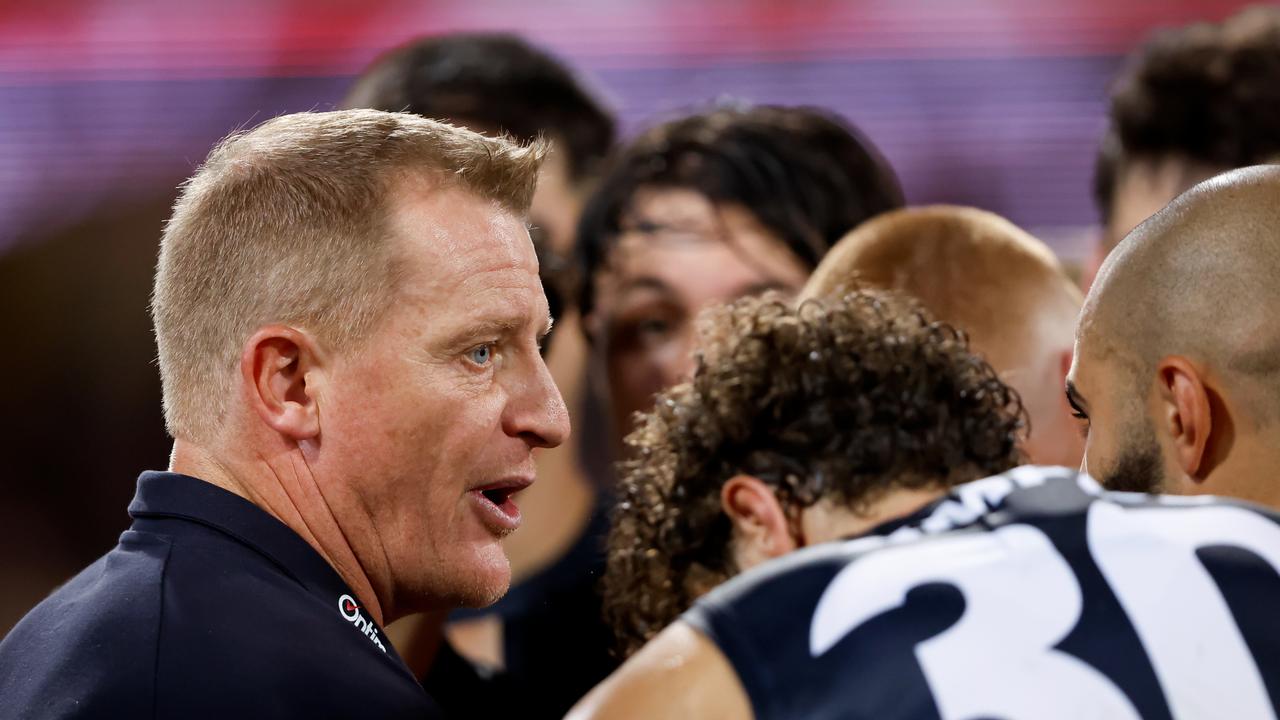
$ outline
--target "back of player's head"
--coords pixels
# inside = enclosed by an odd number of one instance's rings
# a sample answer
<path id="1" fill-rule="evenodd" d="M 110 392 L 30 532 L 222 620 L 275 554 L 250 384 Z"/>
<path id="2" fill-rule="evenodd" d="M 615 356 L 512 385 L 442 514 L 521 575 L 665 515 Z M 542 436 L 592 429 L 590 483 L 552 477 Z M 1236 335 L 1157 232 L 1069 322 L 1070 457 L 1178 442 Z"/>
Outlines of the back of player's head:
<path id="1" fill-rule="evenodd" d="M 974 350 L 982 354 L 1021 396 L 1030 416 L 1030 433 L 1024 449 L 1033 463 L 1078 466 L 1084 445 L 1061 392 L 1074 341 L 1074 328 L 1083 298 L 1047 246 L 1005 219 L 980 209 L 949 206 L 933 206 L 892 211 L 866 222 L 841 240 L 816 269 L 800 297 L 821 297 L 857 284 L 899 290 L 919 299 L 934 316 L 968 333 Z"/>
<path id="2" fill-rule="evenodd" d="M 721 488 L 733 477 L 746 474 L 766 483 L 787 509 L 796 511 L 824 501 L 859 510 L 895 490 L 943 488 L 1004 470 L 1016 464 L 1023 413 L 1017 396 L 982 358 L 970 352 L 963 334 L 935 320 L 912 299 L 884 291 L 866 290 L 794 305 L 775 295 L 744 298 L 709 315 L 693 380 L 664 392 L 629 439 L 635 459 L 624 463 L 605 582 L 607 614 L 625 645 L 635 648 L 681 613 L 698 595 L 737 571 L 731 547 L 731 522 L 721 506 Z"/>
<path id="3" fill-rule="evenodd" d="M 1109 126 L 1100 151 L 1095 174 L 1095 197 L 1104 220 L 1110 222 L 1122 173 L 1134 163 L 1160 164 L 1171 160 L 1183 168 L 1175 173 L 1184 176 L 1174 195 L 1200 179 L 1224 170 L 1271 161 L 1280 157 L 1280 8 L 1255 6 L 1219 23 L 1200 23 L 1159 32 L 1133 55 L 1115 82 L 1110 95 Z"/>
<path id="4" fill-rule="evenodd" d="M 607 155 L 614 141 L 615 122 L 611 114 L 583 83 L 558 59 L 515 35 L 500 33 L 459 33 L 419 38 L 382 55 L 361 75 L 343 102 L 344 107 L 365 107 L 393 112 L 409 112 L 426 117 L 465 125 L 482 132 L 504 132 L 526 143 L 542 135 L 567 151 L 569 174 L 576 179 L 590 176 Z"/>
<path id="5" fill-rule="evenodd" d="M 812 268 L 846 231 L 872 216 L 902 206 L 903 194 L 894 173 L 868 139 L 838 116 L 816 108 L 756 106 L 720 108 L 687 116 L 655 126 L 637 137 L 611 164 L 583 213 L 578 237 L 581 285 L 580 305 L 585 316 L 594 305 L 592 277 L 608 260 L 609 253 L 621 232 L 621 223 L 638 191 L 645 189 L 690 189 L 717 205 L 740 205 L 805 264 Z"/>
<path id="6" fill-rule="evenodd" d="M 935 317 L 967 332 L 974 347 L 999 369 L 1011 369 L 1025 363 L 1024 353 L 1032 349 L 1041 332 L 1055 330 L 1069 346 L 1081 297 L 1048 247 L 1010 222 L 990 212 L 965 207 L 935 206 L 906 209 L 884 214 L 860 226 L 840 241 L 813 273 L 801 297 L 821 297 L 858 284 L 900 290 L 920 300 Z M 1060 327 L 1050 328 L 1040 323 L 1041 315 L 1052 315 Z"/>

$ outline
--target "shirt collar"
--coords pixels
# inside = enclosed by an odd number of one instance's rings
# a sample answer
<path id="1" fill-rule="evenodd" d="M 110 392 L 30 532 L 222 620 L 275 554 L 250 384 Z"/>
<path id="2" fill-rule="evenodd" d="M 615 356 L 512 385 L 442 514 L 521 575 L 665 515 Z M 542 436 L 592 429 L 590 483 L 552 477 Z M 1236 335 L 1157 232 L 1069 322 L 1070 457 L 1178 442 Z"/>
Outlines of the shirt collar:
<path id="1" fill-rule="evenodd" d="M 198 523 L 228 535 L 266 557 L 284 573 L 313 593 L 332 603 L 342 594 L 354 595 L 341 577 L 315 549 L 285 524 L 248 500 L 203 480 L 177 473 L 149 471 L 139 477 L 136 494 L 128 509 L 132 518 L 176 518 Z"/>

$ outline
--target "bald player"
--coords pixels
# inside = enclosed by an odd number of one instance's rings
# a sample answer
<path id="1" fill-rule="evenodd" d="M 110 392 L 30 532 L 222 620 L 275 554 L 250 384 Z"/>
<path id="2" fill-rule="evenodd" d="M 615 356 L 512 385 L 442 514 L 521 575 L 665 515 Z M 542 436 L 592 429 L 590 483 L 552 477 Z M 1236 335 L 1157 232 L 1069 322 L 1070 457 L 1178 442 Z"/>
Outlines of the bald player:
<path id="1" fill-rule="evenodd" d="M 1075 324 L 1083 299 L 1047 246 L 1000 216 L 971 207 L 933 206 L 892 211 L 862 224 L 837 244 L 805 285 L 801 298 L 826 296 L 858 284 L 902 291 L 919 299 L 936 318 L 968 333 L 972 348 L 987 359 L 1005 381 L 1020 394 L 1030 421 L 1022 451 L 1033 464 L 1079 467 L 1085 444 L 1061 391 L 1071 361 Z"/>
<path id="2" fill-rule="evenodd" d="M 1280 166 L 1256 166 L 1223 174 L 1197 185 L 1130 233 L 1104 263 L 1082 311 L 1066 393 L 1087 430 L 1086 468 L 1112 489 L 1234 496 L 1280 508 L 1280 323 Z"/>

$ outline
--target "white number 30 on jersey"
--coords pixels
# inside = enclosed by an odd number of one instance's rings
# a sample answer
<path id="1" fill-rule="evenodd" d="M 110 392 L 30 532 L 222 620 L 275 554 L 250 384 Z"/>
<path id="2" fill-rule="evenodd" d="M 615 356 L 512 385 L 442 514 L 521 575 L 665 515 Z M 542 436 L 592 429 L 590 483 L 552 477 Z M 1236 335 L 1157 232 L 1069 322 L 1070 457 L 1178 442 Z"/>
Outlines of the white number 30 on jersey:
<path id="1" fill-rule="evenodd" d="M 947 583 L 961 590 L 967 607 L 957 624 L 916 646 L 915 651 L 943 720 L 967 720 L 980 717 L 1137 719 L 1138 714 L 1122 691 L 1097 669 L 1073 656 L 1053 649 L 1077 624 L 1082 606 L 1081 588 L 1069 566 L 1044 533 L 1028 524 L 1011 524 L 992 531 L 937 536 L 928 541 L 884 547 L 851 563 L 836 576 L 817 604 L 810 632 L 810 652 L 817 658 L 866 621 L 903 604 L 909 591 L 924 583 Z M 1258 555 L 1280 571 L 1280 526 L 1257 514 L 1232 506 L 1183 507 L 1173 511 L 1156 507 L 1124 507 L 1108 502 L 1093 502 L 1086 521 L 1089 550 L 1141 639 L 1174 718 L 1275 718 L 1264 682 L 1220 591 L 1194 552 L 1207 546 L 1236 546 Z"/>

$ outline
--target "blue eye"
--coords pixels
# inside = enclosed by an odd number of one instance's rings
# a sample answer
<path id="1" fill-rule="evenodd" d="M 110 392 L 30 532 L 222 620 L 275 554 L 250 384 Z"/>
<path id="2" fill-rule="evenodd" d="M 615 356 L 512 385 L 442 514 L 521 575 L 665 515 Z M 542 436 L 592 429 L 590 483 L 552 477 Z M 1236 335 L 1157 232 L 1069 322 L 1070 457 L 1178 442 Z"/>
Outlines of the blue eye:
<path id="1" fill-rule="evenodd" d="M 492 357 L 492 346 L 485 344 L 472 349 L 468 353 L 468 359 L 478 366 L 483 366 L 488 364 Z"/>

